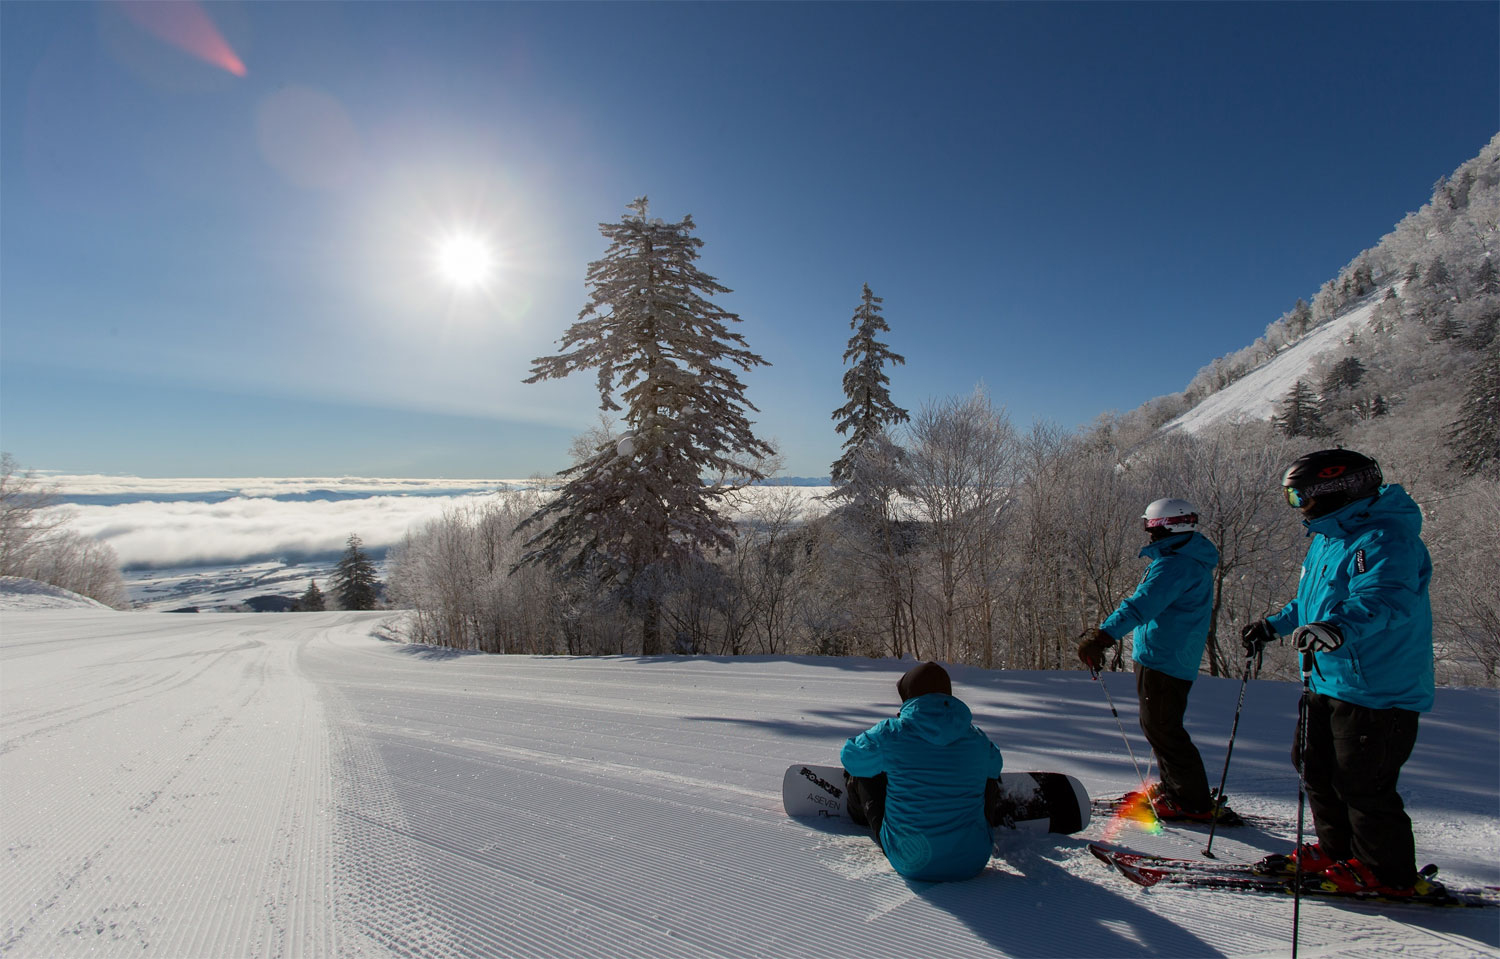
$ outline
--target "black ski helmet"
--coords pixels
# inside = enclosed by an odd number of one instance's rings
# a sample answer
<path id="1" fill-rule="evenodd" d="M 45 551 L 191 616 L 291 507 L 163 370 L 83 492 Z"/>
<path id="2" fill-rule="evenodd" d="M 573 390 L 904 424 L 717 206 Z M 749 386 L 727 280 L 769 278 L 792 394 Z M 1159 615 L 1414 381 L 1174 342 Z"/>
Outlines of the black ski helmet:
<path id="1" fill-rule="evenodd" d="M 1377 461 L 1354 451 L 1340 448 L 1317 451 L 1298 458 L 1285 471 L 1281 483 L 1289 503 L 1298 509 L 1313 504 L 1307 512 L 1311 518 L 1322 516 L 1354 501 L 1376 495 L 1384 480 Z"/>

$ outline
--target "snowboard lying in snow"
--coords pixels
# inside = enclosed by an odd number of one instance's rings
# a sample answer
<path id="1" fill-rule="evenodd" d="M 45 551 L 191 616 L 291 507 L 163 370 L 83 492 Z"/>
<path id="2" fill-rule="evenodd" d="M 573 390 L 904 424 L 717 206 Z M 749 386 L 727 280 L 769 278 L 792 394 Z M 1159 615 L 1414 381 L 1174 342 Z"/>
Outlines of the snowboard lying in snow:
<path id="1" fill-rule="evenodd" d="M 1071 834 L 1082 831 L 1090 821 L 1090 800 L 1083 786 L 1076 778 L 1058 772 L 1002 773 L 1000 784 L 1002 793 L 999 812 L 1002 824 L 1019 830 Z M 847 818 L 844 770 L 836 765 L 794 764 L 787 769 L 783 781 L 783 803 L 787 815 L 794 818 Z"/>

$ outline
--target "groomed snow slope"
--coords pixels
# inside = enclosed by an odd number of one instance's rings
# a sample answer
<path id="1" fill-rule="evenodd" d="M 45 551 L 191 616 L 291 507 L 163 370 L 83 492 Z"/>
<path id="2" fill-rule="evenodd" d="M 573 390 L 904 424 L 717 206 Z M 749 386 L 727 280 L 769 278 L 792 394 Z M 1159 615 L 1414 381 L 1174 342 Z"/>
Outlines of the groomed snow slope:
<path id="1" fill-rule="evenodd" d="M 793 761 L 834 761 L 843 738 L 892 712 L 901 662 L 833 659 L 596 659 L 489 657 L 402 646 L 376 637 L 387 614 L 184 615 L 41 609 L 0 615 L 0 739 L 5 867 L 0 870 L 0 952 L 9 957 L 454 956 L 658 957 L 929 956 L 1273 956 L 1287 953 L 1292 902 L 1201 891 L 1138 890 L 1093 860 L 1083 846 L 1113 827 L 1096 821 L 1083 837 L 1000 837 L 998 856 L 979 879 L 948 885 L 909 884 L 890 871 L 874 843 L 851 827 L 821 831 L 781 815 L 780 774 Z M 1442 690 L 1403 778 L 1422 860 L 1436 860 L 1455 884 L 1500 882 L 1497 729 L 1500 701 L 1493 691 Z M 1083 674 L 954 670 L 957 690 L 1004 752 L 1008 770 L 1051 769 L 1078 775 L 1095 795 L 1117 793 L 1134 784 L 1129 760 L 1099 688 Z M 1308 901 L 1301 912 L 1304 956 L 1496 956 L 1500 931 L 1495 910 L 1386 909 Z M 1295 817 L 1296 780 L 1286 758 L 1298 688 L 1255 681 L 1248 693 L 1228 788 L 1239 809 L 1284 818 L 1287 829 L 1221 831 L 1214 848 L 1226 860 L 1286 847 Z M 1201 678 L 1193 693 L 1189 724 L 1217 780 L 1239 682 Z M 1177 828 L 1154 838 L 1129 826 L 1116 841 L 1144 849 L 1196 854 L 1204 831 Z M 1106 678 L 1141 754 L 1129 676 Z"/>

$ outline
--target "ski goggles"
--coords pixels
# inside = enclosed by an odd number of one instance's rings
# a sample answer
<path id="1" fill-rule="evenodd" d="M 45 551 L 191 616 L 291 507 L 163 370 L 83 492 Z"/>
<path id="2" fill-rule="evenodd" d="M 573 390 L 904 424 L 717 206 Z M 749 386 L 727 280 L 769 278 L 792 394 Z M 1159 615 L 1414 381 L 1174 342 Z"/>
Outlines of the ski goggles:
<path id="1" fill-rule="evenodd" d="M 1339 492 L 1347 492 L 1352 493 L 1368 490 L 1368 495 L 1374 495 L 1373 485 L 1380 482 L 1381 476 L 1378 466 L 1370 466 L 1321 482 L 1314 482 L 1300 489 L 1288 486 L 1282 487 L 1287 501 L 1292 507 L 1301 509 L 1317 497 Z"/>

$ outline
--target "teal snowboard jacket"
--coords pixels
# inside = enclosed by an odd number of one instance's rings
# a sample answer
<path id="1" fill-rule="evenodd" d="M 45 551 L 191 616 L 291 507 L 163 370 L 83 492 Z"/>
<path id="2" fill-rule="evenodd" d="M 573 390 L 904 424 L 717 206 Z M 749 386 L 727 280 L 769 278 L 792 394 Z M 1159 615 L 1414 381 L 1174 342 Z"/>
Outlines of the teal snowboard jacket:
<path id="1" fill-rule="evenodd" d="M 1428 552 L 1420 537 L 1422 519 L 1419 507 L 1400 485 L 1387 485 L 1374 498 L 1357 501 L 1304 524 L 1312 540 L 1303 563 L 1296 598 L 1267 620 L 1276 633 L 1289 637 L 1297 627 L 1314 622 L 1332 622 L 1344 636 L 1339 649 L 1317 652 L 1310 684 L 1312 691 L 1372 709 L 1399 708 L 1419 712 L 1430 711 L 1434 697 L 1432 615 L 1428 590 L 1432 569 Z"/>
<path id="2" fill-rule="evenodd" d="M 1179 679 L 1193 681 L 1198 674 L 1211 619 L 1213 595 L 1213 572 L 1219 561 L 1219 552 L 1212 542 L 1195 531 L 1169 536 L 1145 546 L 1138 555 L 1152 560 L 1138 586 L 1098 628 L 1117 640 L 1134 630 L 1132 657 L 1137 663 Z"/>
<path id="3" fill-rule="evenodd" d="M 882 847 L 896 872 L 910 879 L 936 881 L 968 879 L 983 871 L 991 855 L 992 839 L 984 808 L 986 780 L 1000 777 L 1003 759 L 999 750 L 972 722 L 972 712 L 960 699 L 944 693 L 931 693 L 905 701 L 897 717 L 883 721 L 845 743 L 839 756 L 844 769 L 853 776 L 867 778 L 887 774 L 887 794 L 880 836 Z"/>

